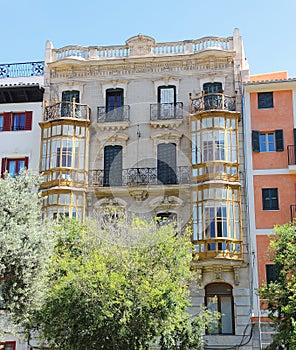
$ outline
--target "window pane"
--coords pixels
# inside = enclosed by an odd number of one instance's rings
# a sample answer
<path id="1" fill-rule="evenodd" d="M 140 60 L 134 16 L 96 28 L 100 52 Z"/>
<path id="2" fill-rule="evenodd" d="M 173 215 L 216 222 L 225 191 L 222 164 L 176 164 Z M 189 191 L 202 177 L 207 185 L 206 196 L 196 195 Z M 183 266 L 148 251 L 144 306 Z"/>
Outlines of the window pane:
<path id="1" fill-rule="evenodd" d="M 229 296 L 221 296 L 221 318 L 222 334 L 232 334 L 233 332 L 232 319 L 233 319 L 232 314 L 232 298 Z"/>
<path id="2" fill-rule="evenodd" d="M 174 103 L 175 97 L 175 89 L 172 87 L 160 87 L 159 90 L 159 103 Z"/>
<path id="3" fill-rule="evenodd" d="M 9 166 L 8 170 L 10 175 L 13 177 L 15 176 L 16 172 L 16 161 L 14 161 L 10 160 L 9 162 Z"/>
<path id="4" fill-rule="evenodd" d="M 218 301 L 217 297 L 207 297 L 207 302 L 206 300 L 207 307 L 210 311 L 214 312 L 218 312 Z M 209 333 L 212 334 L 219 334 L 219 320 L 212 322 L 209 326 Z"/>
<path id="5" fill-rule="evenodd" d="M 265 92 L 263 93 L 258 93 L 258 107 L 259 109 L 264 108 L 273 108 L 273 92 Z"/>
<path id="6" fill-rule="evenodd" d="M 25 166 L 25 161 L 23 160 L 19 160 L 17 163 L 17 172 L 19 173 L 21 169 L 23 169 Z"/>

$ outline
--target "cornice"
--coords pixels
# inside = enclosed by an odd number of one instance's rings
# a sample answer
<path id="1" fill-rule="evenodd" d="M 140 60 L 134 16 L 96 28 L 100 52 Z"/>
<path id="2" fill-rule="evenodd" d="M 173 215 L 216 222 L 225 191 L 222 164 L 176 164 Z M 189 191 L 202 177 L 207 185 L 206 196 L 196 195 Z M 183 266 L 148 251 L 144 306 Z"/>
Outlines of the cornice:
<path id="1" fill-rule="evenodd" d="M 51 80 L 56 79 L 84 78 L 88 79 L 92 79 L 96 77 L 101 77 L 106 79 L 110 78 L 114 79 L 114 76 L 143 75 L 159 74 L 168 72 L 178 74 L 179 72 L 191 74 L 194 70 L 202 72 L 211 71 L 224 72 L 229 69 L 233 68 L 233 55 L 228 52 L 219 52 L 219 55 L 208 55 L 204 52 L 198 54 L 174 57 L 165 57 L 157 58 L 153 57 L 130 59 L 120 59 L 112 61 L 108 60 L 102 61 L 78 61 L 74 59 L 68 59 L 56 61 L 48 65 Z"/>

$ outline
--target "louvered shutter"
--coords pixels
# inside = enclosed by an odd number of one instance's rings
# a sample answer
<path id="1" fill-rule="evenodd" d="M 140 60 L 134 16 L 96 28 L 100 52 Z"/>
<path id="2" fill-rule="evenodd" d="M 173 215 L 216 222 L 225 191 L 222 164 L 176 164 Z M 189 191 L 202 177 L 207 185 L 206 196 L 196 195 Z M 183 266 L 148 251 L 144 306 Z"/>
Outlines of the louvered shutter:
<path id="1" fill-rule="evenodd" d="M 4 116 L 3 131 L 10 131 L 12 128 L 12 112 L 4 112 L 3 115 Z"/>
<path id="2" fill-rule="evenodd" d="M 260 152 L 260 144 L 259 140 L 260 136 L 260 132 L 258 131 L 253 130 L 252 133 L 252 148 L 253 152 Z"/>
<path id="3" fill-rule="evenodd" d="M 26 111 L 25 114 L 25 123 L 24 130 L 32 130 L 32 111 Z"/>
<path id="4" fill-rule="evenodd" d="M 6 170 L 7 166 L 7 158 L 2 158 L 1 174 L 2 179 L 4 176 L 4 174 L 7 169 Z"/>
<path id="5" fill-rule="evenodd" d="M 278 152 L 280 151 L 284 151 L 284 143 L 283 134 L 283 130 L 275 130 L 276 151 Z"/>
<path id="6" fill-rule="evenodd" d="M 25 157 L 25 168 L 28 169 L 29 157 Z"/>

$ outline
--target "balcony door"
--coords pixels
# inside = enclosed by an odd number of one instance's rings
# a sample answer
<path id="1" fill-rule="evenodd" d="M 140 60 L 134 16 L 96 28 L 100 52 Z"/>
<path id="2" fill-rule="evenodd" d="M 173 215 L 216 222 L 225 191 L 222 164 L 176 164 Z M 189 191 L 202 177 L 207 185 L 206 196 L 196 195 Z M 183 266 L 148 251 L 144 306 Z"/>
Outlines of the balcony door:
<path id="1" fill-rule="evenodd" d="M 80 99 L 79 92 L 78 90 L 71 90 L 67 91 L 63 91 L 62 94 L 61 114 L 62 117 L 75 117 L 71 114 L 73 114 L 73 108 L 71 103 L 73 102 L 73 99 L 75 99 L 75 103 L 80 103 Z M 78 106 L 76 107 L 75 105 L 75 115 L 77 112 Z"/>
<path id="2" fill-rule="evenodd" d="M 114 121 L 118 120 L 119 122 L 122 118 L 123 112 L 122 108 L 124 104 L 124 96 L 123 92 L 124 90 L 120 88 L 116 88 L 118 89 L 107 89 L 106 92 L 106 114 L 107 112 L 106 119 L 108 121 Z"/>
<path id="3" fill-rule="evenodd" d="M 103 184 L 105 187 L 114 186 L 121 186 L 122 184 L 122 146 L 115 145 L 117 146 L 106 146 L 104 149 L 104 173 Z"/>
<path id="4" fill-rule="evenodd" d="M 176 94 L 176 87 L 174 86 L 161 86 L 159 87 L 158 88 L 158 93 L 159 113 L 159 119 L 161 119 L 174 118 L 175 116 Z"/>
<path id="5" fill-rule="evenodd" d="M 207 110 L 212 109 L 223 109 L 222 102 L 222 96 L 218 94 L 222 94 L 223 90 L 222 89 L 222 83 L 218 82 L 213 82 L 215 83 L 207 83 L 203 84 L 203 90 L 205 95 L 204 100 L 205 109 Z"/>
<path id="6" fill-rule="evenodd" d="M 164 144 L 158 144 L 157 151 L 157 178 L 159 183 L 166 184 L 177 184 L 176 165 L 177 161 L 176 160 L 176 144 L 172 143 Z"/>

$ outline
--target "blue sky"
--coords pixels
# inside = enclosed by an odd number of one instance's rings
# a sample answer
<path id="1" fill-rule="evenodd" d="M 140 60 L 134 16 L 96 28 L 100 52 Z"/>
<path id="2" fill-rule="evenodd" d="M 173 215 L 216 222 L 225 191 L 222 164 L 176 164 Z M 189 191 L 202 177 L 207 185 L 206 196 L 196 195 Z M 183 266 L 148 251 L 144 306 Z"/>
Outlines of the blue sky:
<path id="1" fill-rule="evenodd" d="M 140 33 L 154 37 L 157 42 L 174 41 L 199 38 L 212 35 L 225 37 L 232 36 L 234 28 L 238 27 L 243 38 L 245 50 L 250 66 L 252 74 L 287 70 L 290 77 L 296 77 L 296 0 L 248 0 L 244 1 L 216 0 L 188 0 L 184 1 L 168 0 L 108 0 L 47 0 L 18 0 L 10 1 L 0 0 L 1 8 L 1 40 L 0 63 L 12 63 L 43 60 L 46 40 L 51 40 L 56 48 L 74 44 L 85 46 L 94 45 L 108 45 L 123 44 L 130 37 Z"/>

